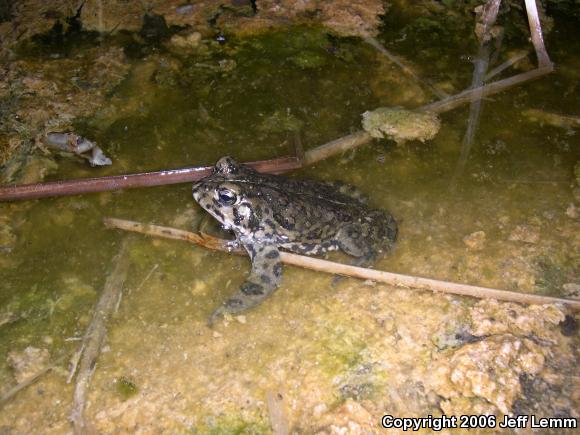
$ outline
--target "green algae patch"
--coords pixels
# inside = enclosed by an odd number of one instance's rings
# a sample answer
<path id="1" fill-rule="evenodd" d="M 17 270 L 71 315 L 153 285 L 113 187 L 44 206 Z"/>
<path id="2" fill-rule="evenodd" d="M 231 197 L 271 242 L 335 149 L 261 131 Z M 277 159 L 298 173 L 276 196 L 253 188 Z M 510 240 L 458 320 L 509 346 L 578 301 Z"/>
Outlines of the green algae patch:
<path id="1" fill-rule="evenodd" d="M 574 264 L 573 260 L 566 258 L 555 258 L 547 256 L 541 256 L 536 259 L 534 266 L 537 274 L 536 279 L 536 284 L 539 290 L 539 293 L 552 296 L 559 297 L 562 295 L 562 291 L 564 284 L 577 280 L 578 268 Z"/>
<path id="2" fill-rule="evenodd" d="M 341 375 L 355 367 L 363 361 L 363 357 L 362 353 L 366 347 L 366 344 L 356 331 L 350 328 L 346 325 L 336 324 L 330 324 L 322 330 L 319 338 L 316 343 L 317 350 L 313 356 L 320 363 L 322 370 L 330 376 Z"/>
<path id="3" fill-rule="evenodd" d="M 132 397 L 138 393 L 139 389 L 134 381 L 128 377 L 122 376 L 116 380 L 116 393 L 120 396 L 122 400 L 126 400 Z"/>
<path id="4" fill-rule="evenodd" d="M 322 67 L 326 65 L 327 61 L 327 57 L 318 52 L 311 51 L 304 51 L 287 59 L 295 65 L 304 70 L 313 69 L 317 69 Z"/>

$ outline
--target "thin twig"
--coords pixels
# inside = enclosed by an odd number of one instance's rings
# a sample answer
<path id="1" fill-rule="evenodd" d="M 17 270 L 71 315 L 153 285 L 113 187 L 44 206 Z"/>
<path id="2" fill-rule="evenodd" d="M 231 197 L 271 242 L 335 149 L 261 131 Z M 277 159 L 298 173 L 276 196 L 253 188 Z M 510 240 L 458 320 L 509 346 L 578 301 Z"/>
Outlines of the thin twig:
<path id="1" fill-rule="evenodd" d="M 533 121 L 549 124 L 550 125 L 556 127 L 568 129 L 576 128 L 580 127 L 580 117 L 576 116 L 567 115 L 563 115 L 556 113 L 547 112 L 539 109 L 528 109 L 523 112 L 524 116 Z"/>
<path id="2" fill-rule="evenodd" d="M 372 139 L 371 135 L 363 130 L 361 130 L 345 136 L 304 152 L 304 165 L 310 165 L 324 159 L 329 157 L 358 147 L 371 141 Z"/>
<path id="3" fill-rule="evenodd" d="M 484 77 L 488 68 L 490 56 L 490 47 L 489 43 L 493 37 L 491 31 L 495 23 L 501 2 L 501 0 L 488 0 L 483 7 L 481 18 L 483 29 L 479 37 L 480 43 L 477 56 L 474 63 L 474 69 L 471 88 L 481 88 L 484 82 Z M 482 99 L 480 97 L 471 101 L 467 129 L 462 142 L 461 153 L 450 183 L 454 186 L 458 178 L 462 175 L 469 156 L 478 126 L 482 108 Z"/>
<path id="4" fill-rule="evenodd" d="M 84 343 L 85 342 L 81 343 L 81 347 L 76 351 L 71 359 L 70 364 L 70 368 L 69 373 L 67 377 L 66 384 L 70 383 L 76 374 L 79 362 L 84 350 Z M 79 339 L 82 340 L 82 338 Z"/>
<path id="5" fill-rule="evenodd" d="M 363 268 L 290 253 L 282 252 L 281 259 L 283 263 L 332 274 L 336 274 L 380 282 L 391 285 L 481 298 L 491 298 L 500 300 L 531 304 L 542 304 L 559 303 L 580 311 L 580 301 L 575 300 L 530 294 L 448 282 Z M 107 227 L 121 229 L 140 233 L 148 235 L 186 241 L 200 244 L 205 247 L 222 251 L 233 252 L 230 245 L 226 241 L 205 235 L 200 235 L 186 231 L 168 227 L 153 225 L 113 218 L 105 218 L 104 222 Z M 236 253 L 242 254 L 241 250 Z"/>
<path id="6" fill-rule="evenodd" d="M 407 66 L 396 56 L 389 51 L 375 38 L 367 34 L 363 39 L 391 61 L 399 67 L 407 74 L 420 84 L 424 86 L 430 90 L 436 96 L 441 99 L 447 98 L 449 95 L 443 91 L 437 88 L 426 80 L 418 76 L 412 69 Z"/>
<path id="7" fill-rule="evenodd" d="M 287 415 L 285 401 L 285 393 L 281 388 L 276 390 L 268 390 L 266 394 L 266 402 L 268 409 L 269 418 L 274 435 L 287 435 L 290 433 L 288 417 Z"/>
<path id="8" fill-rule="evenodd" d="M 113 261 L 114 267 L 112 272 L 107 278 L 100 298 L 95 308 L 92 319 L 85 333 L 81 347 L 85 349 L 80 357 L 78 373 L 75 384 L 71 417 L 75 434 L 85 434 L 87 429 L 84 415 L 89 387 L 96 363 L 100 353 L 101 347 L 106 335 L 108 321 L 111 316 L 120 296 L 125 279 L 127 275 L 130 263 L 130 259 L 128 253 L 129 241 L 127 237 L 122 243 L 120 250 Z"/>
<path id="9" fill-rule="evenodd" d="M 526 11 L 527 13 L 531 36 L 532 42 L 534 46 L 538 61 L 539 68 L 548 68 L 553 69 L 553 65 L 546 50 L 543 39 L 541 24 L 539 17 L 535 0 L 525 0 Z"/>
<path id="10" fill-rule="evenodd" d="M 475 99 L 484 98 L 525 82 L 538 78 L 553 71 L 553 67 L 542 67 L 519 74 L 502 80 L 496 81 L 475 89 L 469 89 L 443 100 L 428 104 L 421 107 L 417 110 L 439 113 L 447 112 Z"/>
<path id="11" fill-rule="evenodd" d="M 526 57 L 529 55 L 529 50 L 524 50 L 518 53 L 513 56 L 498 66 L 494 68 L 490 71 L 488 73 L 485 77 L 485 81 L 488 82 L 494 77 Z"/>
<path id="12" fill-rule="evenodd" d="M 137 291 L 137 292 L 142 288 L 145 283 L 151 276 L 159 266 L 159 265 L 160 264 L 156 263 L 149 272 L 146 276 L 136 288 L 135 291 Z"/>

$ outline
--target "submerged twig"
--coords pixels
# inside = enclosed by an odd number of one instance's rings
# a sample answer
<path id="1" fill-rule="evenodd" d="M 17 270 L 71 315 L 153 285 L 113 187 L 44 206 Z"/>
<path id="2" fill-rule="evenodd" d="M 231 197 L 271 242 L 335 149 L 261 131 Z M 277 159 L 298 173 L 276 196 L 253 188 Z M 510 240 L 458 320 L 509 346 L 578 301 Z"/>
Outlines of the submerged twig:
<path id="1" fill-rule="evenodd" d="M 285 407 L 284 392 L 280 389 L 276 391 L 272 390 L 268 390 L 266 394 L 266 399 L 271 427 L 275 435 L 288 435 L 290 432 L 288 418 Z"/>
<path id="2" fill-rule="evenodd" d="M 67 180 L 34 184 L 0 186 L 0 201 L 8 201 L 41 198 L 51 196 L 60 196 L 86 193 L 110 191 L 131 188 L 157 186 L 196 181 L 210 174 L 213 170 L 213 166 L 205 167 L 189 167 L 172 170 L 91 178 L 72 180 Z M 246 163 L 258 171 L 278 174 L 293 169 L 301 168 L 302 164 L 296 157 L 286 157 L 274 159 Z"/>
<path id="3" fill-rule="evenodd" d="M 286 252 L 281 252 L 281 259 L 283 263 L 318 271 L 380 282 L 391 285 L 481 298 L 491 298 L 499 300 L 531 304 L 542 304 L 559 303 L 580 311 L 580 301 L 575 300 L 530 294 L 455 283 L 387 272 L 352 266 Z M 107 227 L 121 229 L 140 233 L 148 235 L 186 241 L 199 244 L 207 248 L 229 252 L 233 252 L 227 241 L 219 239 L 206 235 L 201 235 L 169 227 L 145 224 L 137 222 L 113 218 L 105 218 L 104 222 Z M 242 254 L 241 249 L 237 253 Z"/>
<path id="4" fill-rule="evenodd" d="M 531 36 L 532 42 L 537 56 L 539 68 L 544 68 L 542 67 L 553 69 L 553 65 L 545 48 L 540 21 L 535 0 L 525 0 L 526 11 L 527 13 Z"/>
<path id="5" fill-rule="evenodd" d="M 580 127 L 580 117 L 576 116 L 567 115 L 563 115 L 556 113 L 548 112 L 538 109 L 526 109 L 522 114 L 532 121 L 548 124 L 552 126 L 567 129 L 571 129 Z"/>
<path id="6" fill-rule="evenodd" d="M 420 84 L 424 86 L 429 89 L 432 93 L 441 99 L 448 97 L 448 94 L 437 88 L 426 80 L 418 76 L 412 69 L 407 66 L 396 56 L 389 51 L 375 38 L 367 34 L 363 39 L 377 50 L 400 68 L 407 74 Z"/>
<path id="7" fill-rule="evenodd" d="M 305 165 L 309 165 L 337 154 L 353 149 L 370 142 L 372 138 L 370 134 L 363 130 L 361 130 L 332 141 L 312 149 L 308 150 L 304 153 L 304 161 Z"/>
<path id="8" fill-rule="evenodd" d="M 489 71 L 485 77 L 484 81 L 488 81 L 513 65 L 517 63 L 528 56 L 530 50 L 524 50 L 517 53 L 507 60 L 501 64 Z"/>
<path id="9" fill-rule="evenodd" d="M 127 275 L 130 263 L 128 252 L 129 240 L 125 239 L 122 243 L 120 250 L 113 260 L 114 267 L 112 272 L 107 278 L 100 298 L 95 308 L 92 319 L 86 331 L 81 345 L 82 353 L 79 362 L 79 367 L 74 390 L 71 420 L 76 434 L 86 434 L 86 424 L 84 416 L 88 391 L 92 376 L 107 330 L 107 323 L 115 308 L 120 297 L 123 285 Z"/>
<path id="10" fill-rule="evenodd" d="M 482 30 L 479 36 L 480 43 L 477 56 L 474 63 L 474 69 L 471 89 L 480 89 L 484 82 L 484 77 L 488 68 L 490 56 L 490 42 L 493 37 L 492 30 L 496 20 L 501 0 L 489 0 L 482 6 L 481 19 Z M 471 101 L 467 129 L 462 142 L 461 153 L 452 178 L 452 185 L 463 172 L 468 159 L 478 125 L 481 112 L 482 102 L 481 95 L 479 97 Z"/>
<path id="11" fill-rule="evenodd" d="M 421 107 L 417 110 L 436 112 L 434 113 L 442 113 L 456 108 L 470 101 L 483 98 L 495 94 L 512 87 L 540 77 L 553 71 L 553 67 L 541 67 L 536 69 L 519 74 L 508 78 L 493 82 L 476 89 L 468 89 L 446 99 L 428 104 Z"/>

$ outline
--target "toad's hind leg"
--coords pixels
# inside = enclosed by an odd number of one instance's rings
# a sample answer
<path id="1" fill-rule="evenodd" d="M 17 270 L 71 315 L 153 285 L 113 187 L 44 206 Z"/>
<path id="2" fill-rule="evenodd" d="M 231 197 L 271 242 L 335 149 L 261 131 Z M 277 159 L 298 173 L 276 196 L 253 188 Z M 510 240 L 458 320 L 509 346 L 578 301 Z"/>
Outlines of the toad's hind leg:
<path id="1" fill-rule="evenodd" d="M 356 258 L 350 263 L 355 266 L 366 267 L 372 265 L 377 258 L 379 253 L 371 243 L 368 243 L 368 239 L 363 227 L 358 224 L 351 224 L 341 229 L 337 236 L 339 247 L 342 251 Z"/>
<path id="2" fill-rule="evenodd" d="M 360 221 L 341 228 L 337 235 L 337 240 L 341 250 L 355 258 L 352 264 L 356 266 L 367 267 L 371 266 L 381 254 L 393 248 L 397 237 L 398 228 L 395 220 L 390 214 L 380 211 L 376 211 L 371 215 Z"/>
<path id="3" fill-rule="evenodd" d="M 280 282 L 281 276 L 282 265 L 280 261 L 280 253 L 276 246 L 266 245 L 244 245 L 250 256 L 252 263 L 252 269 L 250 275 L 234 295 L 230 298 L 212 314 L 209 320 L 210 326 L 217 318 L 226 313 L 233 314 L 239 313 L 258 305 L 270 294 L 278 288 Z"/>

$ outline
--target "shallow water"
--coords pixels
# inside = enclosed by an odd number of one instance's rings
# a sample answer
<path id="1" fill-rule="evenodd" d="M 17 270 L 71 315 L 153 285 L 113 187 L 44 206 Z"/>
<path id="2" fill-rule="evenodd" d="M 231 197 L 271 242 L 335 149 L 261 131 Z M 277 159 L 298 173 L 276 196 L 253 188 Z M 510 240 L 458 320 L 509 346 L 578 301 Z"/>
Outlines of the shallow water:
<path id="1" fill-rule="evenodd" d="M 238 286 L 249 268 L 249 261 L 174 242 L 135 236 L 131 246 L 132 265 L 124 297 L 94 379 L 89 410 L 99 431 L 109 433 L 116 424 L 129 432 L 137 427 L 173 431 L 195 427 L 203 433 L 268 433 L 265 392 L 283 388 L 293 425 L 307 433 L 313 430 L 308 420 L 334 410 L 348 397 L 361 401 L 375 399 L 375 408 L 419 415 L 438 411 L 434 401 L 420 388 L 409 387 L 407 378 L 421 380 L 429 364 L 413 363 L 433 352 L 431 336 L 444 326 L 463 319 L 473 300 L 362 285 L 351 279 L 332 289 L 329 276 L 286 268 L 283 287 L 260 307 L 211 331 L 204 324 L 209 314 Z M 345 181 L 359 187 L 376 207 L 387 208 L 401 224 L 397 249 L 374 266 L 379 269 L 477 285 L 562 296 L 564 283 L 579 283 L 579 221 L 565 213 L 572 202 L 573 168 L 580 158 L 580 140 L 576 131 L 530 121 L 522 112 L 531 108 L 572 115 L 580 113 L 577 85 L 580 41 L 572 37 L 574 25 L 561 18 L 548 38 L 548 48 L 558 70 L 549 76 L 489 98 L 484 103 L 476 140 L 464 172 L 452 183 L 468 115 L 468 106 L 442 115 L 442 129 L 432 142 L 403 144 L 381 141 L 292 173 L 290 177 Z M 111 168 L 92 169 L 82 163 L 61 159 L 52 180 L 211 164 L 224 154 L 246 161 L 286 155 L 297 128 L 307 149 L 360 129 L 360 113 L 379 106 L 417 107 L 432 98 L 370 47 L 359 40 L 330 37 L 321 29 L 293 27 L 282 31 L 244 39 L 233 39 L 223 46 L 186 57 L 163 52 L 134 62 L 132 75 L 113 93 L 114 116 L 102 116 L 78 122 L 78 132 L 95 140 L 115 162 Z M 124 234 L 103 228 L 102 217 L 109 216 L 192 229 L 213 225 L 191 198 L 189 185 L 181 185 L 0 205 L 17 240 L 0 263 L 0 307 L 13 318 L 0 327 L 0 377 L 9 385 L 13 376 L 5 355 L 31 345 L 49 350 L 53 358 L 75 351 L 78 342 L 66 339 L 82 336 Z M 470 85 L 472 68 L 464 53 L 475 46 L 469 33 L 435 43 L 421 38 L 422 28 L 388 16 L 381 40 L 388 47 L 416 64 L 419 74 L 456 92 Z M 65 432 L 70 388 L 59 371 L 23 393 L 1 413 L 2 424 L 23 430 L 26 415 L 34 425 L 46 418 L 53 433 Z M 508 240 L 520 224 L 540 235 L 535 244 Z M 462 238 L 477 231 L 486 232 L 484 249 L 469 251 Z M 116 386 L 123 376 L 135 383 L 138 391 L 127 400 Z M 355 380 L 364 365 L 380 367 L 362 383 Z M 526 45 L 520 38 L 507 38 L 510 51 Z M 370 319 L 375 315 L 384 320 L 380 328 Z M 54 396 L 52 415 L 45 408 Z M 414 402 L 401 393 L 422 397 Z M 359 390 L 352 392 L 345 385 L 357 385 Z"/>

